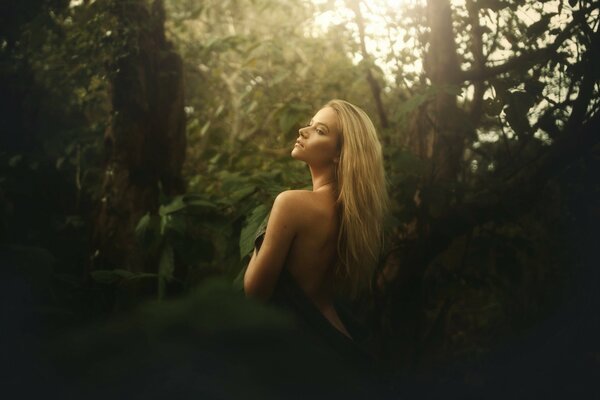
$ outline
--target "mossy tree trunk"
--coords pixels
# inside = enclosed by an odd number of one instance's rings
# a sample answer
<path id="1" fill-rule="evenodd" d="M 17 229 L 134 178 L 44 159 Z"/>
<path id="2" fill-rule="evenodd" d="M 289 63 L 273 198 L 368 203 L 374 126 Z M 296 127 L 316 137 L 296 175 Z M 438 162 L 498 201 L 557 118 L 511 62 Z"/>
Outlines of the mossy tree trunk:
<path id="1" fill-rule="evenodd" d="M 179 194 L 185 189 L 181 171 L 185 156 L 186 143 L 182 61 L 166 38 L 164 27 L 165 16 L 163 1 L 130 0 L 126 2 L 115 1 L 110 8 L 120 29 L 112 34 L 126 43 L 120 56 L 116 56 L 111 77 L 110 94 L 112 105 L 111 119 L 104 138 L 106 162 L 101 199 L 95 219 L 93 237 L 92 269 L 109 269 L 120 268 L 135 272 L 157 272 L 157 256 L 138 249 L 134 236 L 135 227 L 144 214 L 158 212 L 160 191 L 168 196 Z"/>

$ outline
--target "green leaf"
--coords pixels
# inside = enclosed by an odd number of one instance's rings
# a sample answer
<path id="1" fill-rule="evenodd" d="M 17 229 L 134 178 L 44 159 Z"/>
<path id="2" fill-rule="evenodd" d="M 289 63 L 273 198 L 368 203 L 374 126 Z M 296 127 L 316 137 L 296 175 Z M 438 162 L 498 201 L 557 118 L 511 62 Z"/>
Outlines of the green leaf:
<path id="1" fill-rule="evenodd" d="M 160 235 L 163 236 L 165 235 L 166 229 L 170 222 L 170 220 L 171 216 L 167 214 L 163 215 L 160 215 Z"/>
<path id="2" fill-rule="evenodd" d="M 185 216 L 181 215 L 169 215 L 167 221 L 165 228 L 165 232 L 170 233 L 175 233 L 180 236 L 184 236 L 186 232 Z"/>
<path id="3" fill-rule="evenodd" d="M 186 205 L 183 199 L 183 196 L 177 196 L 168 204 L 160 207 L 159 211 L 159 215 L 164 216 L 168 214 L 177 212 L 185 208 L 187 206 Z"/>
<path id="4" fill-rule="evenodd" d="M 230 198 L 234 201 L 232 202 L 237 202 L 245 198 L 251 194 L 257 189 L 254 185 L 246 185 L 248 186 L 244 186 L 230 194 Z"/>
<path id="5" fill-rule="evenodd" d="M 218 207 L 213 203 L 209 201 L 203 196 L 200 194 L 191 193 L 175 197 L 170 203 L 160 207 L 159 211 L 159 215 L 164 216 L 171 216 L 168 214 L 174 214 L 182 211 L 186 212 L 191 211 L 197 212 L 203 209 L 206 211 L 214 211 Z"/>
<path id="6" fill-rule="evenodd" d="M 256 233 L 261 226 L 265 225 L 268 218 L 269 209 L 263 204 L 262 204 L 255 208 L 247 219 L 244 227 L 241 232 L 239 244 L 240 250 L 240 255 L 242 259 L 251 252 L 254 246 L 254 242 Z"/>
<path id="7" fill-rule="evenodd" d="M 211 122 L 209 119 L 202 127 L 200 131 L 200 136 L 204 136 L 208 130 L 211 124 Z"/>
<path id="8" fill-rule="evenodd" d="M 170 245 L 166 245 L 163 250 L 160 257 L 159 266 L 158 276 L 159 280 L 158 285 L 158 296 L 159 300 L 164 299 L 166 292 L 166 283 L 172 280 L 175 266 L 174 263 L 174 256 L 173 249 Z"/>
<path id="9" fill-rule="evenodd" d="M 99 283 L 108 284 L 117 284 L 123 281 L 128 280 L 136 280 L 150 278 L 156 278 L 158 274 L 144 273 L 134 273 L 130 271 L 122 269 L 116 269 L 114 270 L 98 270 L 91 272 L 92 279 Z"/>
<path id="10" fill-rule="evenodd" d="M 155 245 L 159 242 L 161 238 L 160 229 L 160 221 L 159 216 L 155 215 L 151 215 L 147 212 L 140 220 L 137 225 L 135 229 L 135 237 L 139 244 L 146 248 L 151 247 Z"/>
<path id="11" fill-rule="evenodd" d="M 187 207 L 205 207 L 213 210 L 216 209 L 216 205 L 212 202 L 202 197 L 198 196 L 194 196 L 190 194 L 184 196 L 183 200 Z"/>

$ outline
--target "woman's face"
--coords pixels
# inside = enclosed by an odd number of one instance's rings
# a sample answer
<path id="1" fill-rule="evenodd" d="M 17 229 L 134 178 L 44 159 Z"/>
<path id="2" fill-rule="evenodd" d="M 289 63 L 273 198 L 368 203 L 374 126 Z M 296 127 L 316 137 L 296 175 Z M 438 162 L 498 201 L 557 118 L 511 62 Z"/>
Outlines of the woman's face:
<path id="1" fill-rule="evenodd" d="M 299 129 L 299 136 L 291 153 L 292 158 L 304 161 L 311 166 L 323 166 L 331 164 L 335 162 L 339 156 L 339 125 L 337 115 L 333 108 L 329 107 L 325 107 L 317 112 L 307 126 Z"/>

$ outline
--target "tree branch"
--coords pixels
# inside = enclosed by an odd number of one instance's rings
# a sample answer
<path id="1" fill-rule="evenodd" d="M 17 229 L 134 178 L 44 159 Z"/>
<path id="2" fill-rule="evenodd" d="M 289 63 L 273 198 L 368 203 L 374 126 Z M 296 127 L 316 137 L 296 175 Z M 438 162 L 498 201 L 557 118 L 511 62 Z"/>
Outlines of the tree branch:
<path id="1" fill-rule="evenodd" d="M 564 133 L 546 152 L 542 154 L 527 168 L 516 174 L 510 179 L 492 188 L 484 190 L 473 196 L 471 200 L 450 209 L 441 217 L 436 219 L 432 222 L 430 240 L 436 249 L 435 254 L 443 250 L 452 239 L 467 232 L 473 227 L 491 221 L 513 217 L 533 207 L 543 187 L 549 179 L 587 151 L 600 142 L 600 114 L 596 114 L 586 123 L 579 126 L 577 130 Z M 510 196 L 505 195 L 510 192 Z"/>
<path id="2" fill-rule="evenodd" d="M 471 25 L 471 49 L 474 61 L 472 70 L 480 73 L 485 67 L 485 58 L 483 52 L 482 30 L 479 21 L 479 10 L 474 2 L 472 0 L 467 2 L 467 8 Z M 469 113 L 472 121 L 476 121 L 481 118 L 483 102 L 483 97 L 485 90 L 483 81 L 478 80 L 474 82 L 474 92 L 473 99 Z"/>
<path id="3" fill-rule="evenodd" d="M 457 78 L 458 82 L 471 81 L 482 81 L 513 70 L 528 68 L 533 65 L 541 59 L 551 57 L 558 49 L 571 35 L 576 26 L 581 23 L 586 23 L 585 18 L 586 14 L 589 10 L 585 9 L 573 14 L 573 18 L 569 23 L 556 37 L 553 43 L 542 49 L 538 49 L 513 57 L 502 64 L 481 69 L 475 68 L 468 70 L 459 71 Z"/>
<path id="4" fill-rule="evenodd" d="M 590 63 L 584 63 L 584 74 L 579 87 L 579 92 L 574 104 L 565 128 L 567 132 L 577 124 L 585 119 L 590 101 L 594 93 L 594 86 L 597 80 L 594 71 L 595 66 Z M 589 56 L 587 58 L 593 59 L 593 52 L 597 50 L 598 43 L 600 40 L 598 31 L 598 27 L 596 27 L 596 32 L 593 32 L 590 45 L 586 52 Z"/>
<path id="5" fill-rule="evenodd" d="M 503 182 L 491 188 L 482 190 L 463 203 L 448 209 L 442 216 L 431 219 L 427 230 L 420 237 L 402 240 L 402 250 L 398 256 L 397 264 L 401 265 L 387 290 L 396 295 L 401 303 L 411 303 L 411 296 L 416 296 L 426 266 L 456 238 L 468 232 L 475 227 L 491 221 L 502 221 L 519 215 L 528 211 L 535 206 L 544 186 L 548 180 L 591 149 L 600 142 L 600 113 L 596 113 L 593 117 L 573 131 L 563 134 L 552 146 L 519 172 Z"/>
<path id="6" fill-rule="evenodd" d="M 366 70 L 366 78 L 368 82 L 375 101 L 381 126 L 384 129 L 389 127 L 388 119 L 381 98 L 381 89 L 377 81 L 371 71 L 370 65 L 367 65 Z M 363 58 L 367 63 L 371 60 L 370 56 L 366 49 L 364 21 L 363 16 L 360 10 L 360 2 L 357 0 L 352 0 L 347 2 L 355 15 L 356 21 L 358 27 L 359 33 L 361 51 Z"/>

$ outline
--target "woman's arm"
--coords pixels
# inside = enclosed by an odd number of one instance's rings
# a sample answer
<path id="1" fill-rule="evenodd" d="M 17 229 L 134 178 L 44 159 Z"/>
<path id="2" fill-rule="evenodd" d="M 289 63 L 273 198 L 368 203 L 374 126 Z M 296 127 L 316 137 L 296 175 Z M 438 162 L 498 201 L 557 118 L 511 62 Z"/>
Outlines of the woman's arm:
<path id="1" fill-rule="evenodd" d="M 287 191 L 279 194 L 274 202 L 268 222 L 264 239 L 259 252 L 255 250 L 249 263 L 244 278 L 244 291 L 247 296 L 267 301 L 272 294 L 293 240 L 298 231 L 301 200 L 298 191 Z"/>

